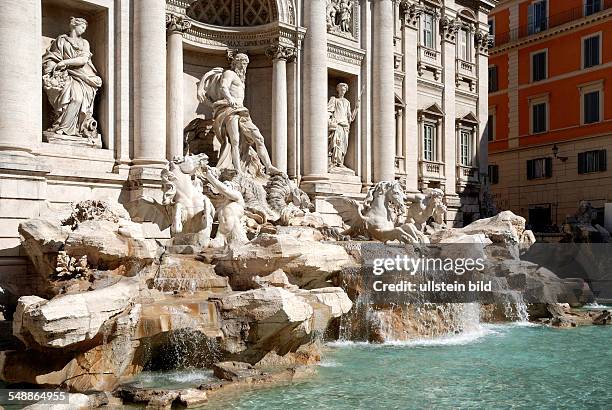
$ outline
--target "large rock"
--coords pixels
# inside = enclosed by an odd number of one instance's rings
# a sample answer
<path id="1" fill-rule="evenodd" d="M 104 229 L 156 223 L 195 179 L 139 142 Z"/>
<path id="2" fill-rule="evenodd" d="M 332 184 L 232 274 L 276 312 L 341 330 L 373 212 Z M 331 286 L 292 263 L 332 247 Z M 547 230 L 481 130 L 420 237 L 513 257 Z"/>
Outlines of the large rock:
<path id="1" fill-rule="evenodd" d="M 432 243 L 452 243 L 454 239 L 461 241 L 465 235 L 470 235 L 481 234 L 492 241 L 495 244 L 502 244 L 506 246 L 511 246 L 522 245 L 527 246 L 533 244 L 533 235 L 530 231 L 525 229 L 525 218 L 514 214 L 510 211 L 504 211 L 494 216 L 478 220 L 462 228 L 453 228 L 437 230 L 430 238 Z"/>
<path id="2" fill-rule="evenodd" d="M 103 336 L 78 345 L 78 350 L 49 348 L 42 350 L 25 350 L 0 352 L 0 379 L 8 383 L 23 383 L 67 388 L 73 391 L 110 391 L 114 389 L 122 377 L 132 376 L 142 369 L 140 358 L 135 356 L 135 348 L 133 335 L 140 318 L 140 305 L 135 305 L 127 312 L 122 313 L 115 317 L 112 330 Z"/>
<path id="3" fill-rule="evenodd" d="M 13 323 L 13 333 L 29 347 L 38 348 L 62 348 L 71 347 L 79 343 L 93 339 L 101 332 L 104 327 L 108 328 L 110 320 L 127 309 L 134 297 L 138 295 L 139 283 L 135 280 L 126 278 L 108 287 L 88 292 L 57 297 L 49 301 L 35 296 L 23 297 L 19 299 Z"/>
<path id="4" fill-rule="evenodd" d="M 69 255 L 76 257 L 87 256 L 87 261 L 91 266 L 101 270 L 113 270 L 121 267 L 124 274 L 134 274 L 140 269 L 153 261 L 156 256 L 158 246 L 152 241 L 144 239 L 143 234 L 138 232 L 137 225 L 131 222 L 124 221 L 120 224 L 103 220 L 98 221 L 94 220 L 80 223 L 77 227 L 66 239 L 65 250 Z"/>
<path id="5" fill-rule="evenodd" d="M 266 276 L 279 269 L 286 273 L 291 283 L 300 287 L 309 289 L 329 286 L 329 281 L 336 273 L 356 265 L 355 261 L 342 246 L 311 240 L 314 236 L 313 230 L 309 228 L 296 228 L 290 233 L 283 233 L 275 235 L 263 234 L 249 243 L 231 250 L 228 254 L 217 257 L 214 261 L 218 273 L 229 276 L 232 289 L 242 290 L 251 289 L 256 286 L 253 282 L 254 276 Z"/>

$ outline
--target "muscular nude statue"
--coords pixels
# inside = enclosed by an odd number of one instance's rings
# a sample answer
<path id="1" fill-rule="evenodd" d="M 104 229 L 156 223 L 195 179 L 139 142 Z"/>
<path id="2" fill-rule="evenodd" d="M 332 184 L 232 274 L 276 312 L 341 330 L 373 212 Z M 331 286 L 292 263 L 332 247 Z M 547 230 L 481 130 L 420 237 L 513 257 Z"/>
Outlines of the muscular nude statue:
<path id="1" fill-rule="evenodd" d="M 249 145 L 254 146 L 256 151 L 268 174 L 275 174 L 281 172 L 272 165 L 269 155 L 264 143 L 264 138 L 257 126 L 252 121 L 249 111 L 244 105 L 246 72 L 249 60 L 247 55 L 240 53 L 234 57 L 230 69 L 215 68 L 203 76 L 198 88 L 198 97 L 201 102 L 207 102 L 213 106 L 214 114 L 214 126 L 215 132 L 219 138 L 227 137 L 231 147 L 231 161 L 235 170 L 241 173 L 243 169 L 241 163 L 241 157 L 242 153 L 240 147 L 241 138 Z"/>

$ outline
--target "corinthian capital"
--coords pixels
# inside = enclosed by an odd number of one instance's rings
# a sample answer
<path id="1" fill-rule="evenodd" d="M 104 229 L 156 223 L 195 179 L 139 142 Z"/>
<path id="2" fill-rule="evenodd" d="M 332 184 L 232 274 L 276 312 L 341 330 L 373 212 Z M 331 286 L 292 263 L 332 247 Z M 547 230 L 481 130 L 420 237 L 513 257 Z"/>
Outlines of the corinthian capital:
<path id="1" fill-rule="evenodd" d="M 416 28 L 418 24 L 419 19 L 424 10 L 422 6 L 418 4 L 411 3 L 407 0 L 402 0 L 400 4 L 400 14 L 405 24 L 411 27 Z"/>
<path id="2" fill-rule="evenodd" d="M 294 58 L 296 54 L 296 51 L 294 47 L 288 47 L 283 45 L 276 43 L 268 47 L 266 51 L 266 55 L 270 58 L 274 60 L 279 59 L 286 60 L 290 60 Z"/>
<path id="3" fill-rule="evenodd" d="M 461 22 L 457 19 L 452 19 L 447 16 L 443 16 L 440 20 L 440 29 L 443 36 L 445 40 L 452 42 L 456 40 L 457 33 L 462 26 Z"/>
<path id="4" fill-rule="evenodd" d="M 168 33 L 183 33 L 191 27 L 191 22 L 187 19 L 181 16 L 167 12 L 166 17 L 166 28 Z"/>
<path id="5" fill-rule="evenodd" d="M 488 54 L 488 50 L 491 45 L 491 35 L 487 31 L 481 30 L 477 30 L 474 35 L 475 44 L 479 53 L 484 54 Z"/>

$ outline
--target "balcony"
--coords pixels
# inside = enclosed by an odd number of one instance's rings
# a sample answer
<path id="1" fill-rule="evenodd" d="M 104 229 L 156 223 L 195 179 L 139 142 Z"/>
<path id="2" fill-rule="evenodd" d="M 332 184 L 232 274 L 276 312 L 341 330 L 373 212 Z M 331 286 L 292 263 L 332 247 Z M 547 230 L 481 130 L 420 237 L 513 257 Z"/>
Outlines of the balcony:
<path id="1" fill-rule="evenodd" d="M 474 91 L 477 77 L 476 66 L 475 64 L 461 59 L 456 59 L 456 86 L 459 87 L 461 80 L 469 84 L 470 91 Z"/>
<path id="2" fill-rule="evenodd" d="M 434 75 L 435 80 L 439 80 L 441 75 L 442 69 L 441 54 L 439 51 L 420 45 L 418 47 L 418 54 L 417 69 L 420 76 L 424 75 L 423 74 L 424 70 L 432 71 Z"/>
<path id="3" fill-rule="evenodd" d="M 511 30 L 507 32 L 495 35 L 495 48 L 508 43 L 513 42 L 526 37 L 540 33 L 558 26 L 598 14 L 604 11 L 612 8 L 612 2 L 602 0 L 600 10 L 583 7 L 578 7 L 559 13 L 538 20 Z"/>
<path id="4" fill-rule="evenodd" d="M 478 168 L 471 166 L 457 165 L 457 184 L 462 187 L 469 185 L 475 185 L 479 184 L 479 173 Z"/>
<path id="5" fill-rule="evenodd" d="M 432 181 L 445 181 L 445 167 L 444 163 L 435 161 L 431 161 L 421 160 L 419 163 L 419 179 L 423 182 L 427 184 Z"/>

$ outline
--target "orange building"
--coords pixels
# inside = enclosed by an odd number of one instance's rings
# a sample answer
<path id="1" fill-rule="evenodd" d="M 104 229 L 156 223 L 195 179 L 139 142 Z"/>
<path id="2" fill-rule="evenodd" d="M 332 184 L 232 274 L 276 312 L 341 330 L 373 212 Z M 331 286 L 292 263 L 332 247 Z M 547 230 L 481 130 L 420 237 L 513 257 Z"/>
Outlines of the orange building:
<path id="1" fill-rule="evenodd" d="M 612 152 L 612 0 L 501 0 L 489 16 L 491 39 L 489 66 L 489 174 L 493 196 L 499 209 L 509 209 L 527 218 L 532 229 L 544 231 L 564 222 L 567 216 L 575 213 L 582 201 L 588 201 L 601 212 L 602 226 L 604 204 L 612 201 L 612 167 L 607 167 L 607 152 Z"/>

